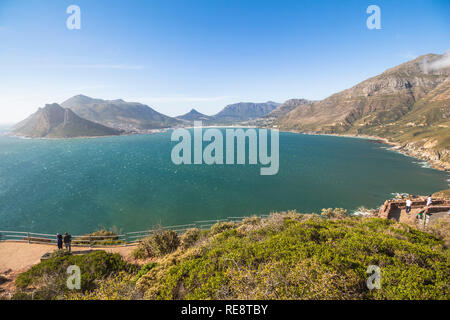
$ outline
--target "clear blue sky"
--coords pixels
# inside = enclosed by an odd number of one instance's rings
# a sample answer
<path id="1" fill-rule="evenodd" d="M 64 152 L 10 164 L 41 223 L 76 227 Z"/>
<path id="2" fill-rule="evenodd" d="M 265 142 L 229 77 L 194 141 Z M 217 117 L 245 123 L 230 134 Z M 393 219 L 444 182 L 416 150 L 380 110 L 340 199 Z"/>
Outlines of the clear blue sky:
<path id="1" fill-rule="evenodd" d="M 230 0 L 122 0 L 0 0 L 0 123 L 19 121 L 46 103 L 61 102 L 74 95 L 81 94 L 107 99 L 121 98 L 145 103 L 166 114 L 175 115 L 185 113 L 194 107 L 205 114 L 214 114 L 227 104 L 242 101 L 260 102 L 270 100 L 281 102 L 290 98 L 321 99 L 379 73 L 390 67 L 427 53 L 443 53 L 450 48 L 450 1 L 410 0 L 372 1 Z M 67 30 L 66 25 L 66 9 L 71 3 L 81 7 L 81 30 Z M 381 30 L 369 30 L 366 26 L 366 8 L 373 3 L 381 8 Z"/>

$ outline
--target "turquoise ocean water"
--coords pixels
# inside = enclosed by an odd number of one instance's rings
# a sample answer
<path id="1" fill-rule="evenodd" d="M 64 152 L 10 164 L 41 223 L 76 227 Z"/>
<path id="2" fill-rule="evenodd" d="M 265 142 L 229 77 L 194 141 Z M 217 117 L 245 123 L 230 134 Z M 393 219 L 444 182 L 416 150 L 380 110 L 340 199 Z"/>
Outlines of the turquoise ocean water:
<path id="1" fill-rule="evenodd" d="M 168 225 L 189 223 L 195 220 L 216 219 L 231 216 L 244 216 L 254 214 L 265 214 L 275 211 L 294 209 L 303 212 L 317 212 L 324 207 L 344 207 L 351 211 L 361 206 L 375 208 L 397 191 L 418 194 L 428 194 L 448 187 L 448 174 L 424 167 L 422 162 L 386 149 L 386 145 L 374 143 L 361 139 L 280 133 L 280 162 L 279 173 L 274 176 L 260 176 L 260 165 L 174 165 L 171 161 L 171 150 L 176 143 L 170 141 L 170 133 L 86 139 L 48 140 L 31 140 L 0 136 L 0 230 L 9 230 L 53 233 L 66 231 L 77 234 L 93 231 L 101 227 L 109 228 L 115 226 L 125 232 L 144 230 L 156 224 Z"/>

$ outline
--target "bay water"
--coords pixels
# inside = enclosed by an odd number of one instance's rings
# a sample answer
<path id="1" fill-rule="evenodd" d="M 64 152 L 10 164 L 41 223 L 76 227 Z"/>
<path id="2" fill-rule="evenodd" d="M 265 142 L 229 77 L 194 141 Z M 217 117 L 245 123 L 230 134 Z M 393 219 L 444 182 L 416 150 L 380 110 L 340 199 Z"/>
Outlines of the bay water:
<path id="1" fill-rule="evenodd" d="M 157 224 L 170 225 L 190 223 L 197 220 L 206 220 L 230 217 L 268 214 L 275 211 L 295 210 L 306 213 L 319 211 L 325 207 L 343 207 L 351 212 L 362 206 L 375 209 L 394 193 L 429 194 L 448 187 L 448 173 L 428 168 L 425 163 L 390 150 L 386 145 L 353 138 L 280 133 L 280 161 L 278 175 L 260 176 L 260 165 L 174 165 L 171 160 L 171 150 L 176 143 L 170 141 L 170 132 L 148 135 L 138 135 L 85 139 L 63 139 L 53 140 L 0 137 L 0 230 L 28 231 L 44 233 L 69 232 L 73 234 L 82 234 L 100 229 L 114 227 L 124 232 L 146 230 Z"/>

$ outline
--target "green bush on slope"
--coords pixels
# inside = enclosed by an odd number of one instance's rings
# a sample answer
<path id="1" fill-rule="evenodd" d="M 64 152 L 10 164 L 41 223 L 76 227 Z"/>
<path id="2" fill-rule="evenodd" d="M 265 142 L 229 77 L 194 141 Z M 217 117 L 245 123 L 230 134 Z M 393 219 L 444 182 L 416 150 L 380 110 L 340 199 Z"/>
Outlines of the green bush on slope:
<path id="1" fill-rule="evenodd" d="M 181 245 L 183 249 L 186 249 L 194 245 L 200 238 L 200 230 L 196 228 L 187 229 L 185 233 L 181 235 Z"/>
<path id="2" fill-rule="evenodd" d="M 116 255 L 99 253 L 82 261 L 72 261 L 76 256 L 53 258 L 36 266 L 17 278 L 17 286 L 43 285 L 48 295 L 40 294 L 39 298 L 50 297 L 59 280 L 66 279 L 65 268 L 68 263 L 80 265 L 84 279 L 82 292 L 62 292 L 56 297 L 68 299 L 302 299 L 449 299 L 450 267 L 448 250 L 439 235 L 427 233 L 393 221 L 375 218 L 349 217 L 340 209 L 327 209 L 324 215 L 305 215 L 294 212 L 272 214 L 268 219 L 249 218 L 239 223 L 227 224 L 218 224 L 209 230 L 193 231 L 174 246 L 166 245 L 173 243 L 174 236 L 154 238 L 165 241 L 161 248 L 170 248 L 139 269 L 126 263 Z M 381 270 L 381 290 L 368 290 L 366 283 L 368 276 L 366 270 L 369 265 L 378 265 Z M 58 274 L 56 282 L 50 276 Z M 27 299 L 19 294 L 17 298 Z"/>
<path id="3" fill-rule="evenodd" d="M 327 209 L 322 209 L 321 215 L 327 218 L 346 218 L 348 213 L 347 210 L 341 208 L 337 208 L 333 209 L 334 208 L 329 208 Z"/>
<path id="4" fill-rule="evenodd" d="M 133 250 L 132 255 L 136 259 L 140 259 L 152 257 L 158 257 L 166 255 L 176 250 L 180 245 L 180 239 L 178 235 L 175 231 L 171 230 L 166 230 L 160 229 L 150 236 L 143 239 L 135 250 Z"/>
<path id="5" fill-rule="evenodd" d="M 275 215 L 251 226 L 241 225 L 226 230 L 211 238 L 199 247 L 190 248 L 187 252 L 176 251 L 138 281 L 138 289 L 144 291 L 146 298 L 157 299 L 449 299 L 449 269 L 448 250 L 443 248 L 441 240 L 434 236 L 388 220 L 371 218 L 324 219 L 315 215 Z M 369 265 L 378 265 L 382 270 L 380 290 L 368 290 L 366 284 L 367 276 L 366 271 Z"/>
<path id="6" fill-rule="evenodd" d="M 444 190 L 437 192 L 432 195 L 435 198 L 450 198 L 450 189 L 445 189 L 447 190 Z"/>
<path id="7" fill-rule="evenodd" d="M 123 244 L 124 242 L 123 240 L 119 240 L 120 231 L 115 227 L 110 230 L 103 228 L 94 232 L 81 236 L 72 242 L 72 244 L 86 245 L 88 244 L 93 246 L 96 245 L 112 245 Z"/>
<path id="8" fill-rule="evenodd" d="M 71 300 L 137 300 L 142 299 L 142 293 L 135 290 L 135 286 L 134 275 L 124 272 L 119 272 L 99 281 L 94 290 L 87 291 L 83 293 L 71 291 L 65 294 L 64 299 Z"/>
<path id="9" fill-rule="evenodd" d="M 34 299 L 55 299 L 62 298 L 64 294 L 68 292 L 66 282 L 68 277 L 67 268 L 72 265 L 80 266 L 81 276 L 81 291 L 88 291 L 94 289 L 96 281 L 113 274 L 123 271 L 132 273 L 136 271 L 136 266 L 128 264 L 119 254 L 106 253 L 105 251 L 95 251 L 88 254 L 82 255 L 68 255 L 55 257 L 41 262 L 18 276 L 15 282 L 16 286 L 25 293 L 35 288 L 34 293 Z"/>

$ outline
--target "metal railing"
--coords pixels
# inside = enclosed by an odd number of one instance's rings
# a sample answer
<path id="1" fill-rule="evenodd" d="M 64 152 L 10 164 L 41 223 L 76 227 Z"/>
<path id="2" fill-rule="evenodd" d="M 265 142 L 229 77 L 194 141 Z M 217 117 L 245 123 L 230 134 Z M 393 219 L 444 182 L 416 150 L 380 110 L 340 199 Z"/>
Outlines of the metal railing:
<path id="1" fill-rule="evenodd" d="M 105 236 L 81 235 L 72 235 L 72 246 L 95 247 L 118 246 L 125 246 L 134 245 L 138 243 L 143 239 L 150 236 L 159 230 L 172 230 L 181 235 L 188 229 L 195 228 L 202 230 L 209 229 L 215 224 L 221 222 L 239 222 L 247 218 L 252 217 L 265 218 L 270 215 L 263 215 L 257 216 L 234 217 L 228 217 L 224 219 L 220 219 L 197 221 L 189 224 L 166 226 L 156 226 L 148 230 L 123 233 L 123 234 Z M 32 243 L 43 244 L 51 244 L 56 245 L 57 242 L 55 234 L 48 234 L 28 232 L 18 231 L 0 231 L 0 241 L 21 242 L 32 244 Z"/>

